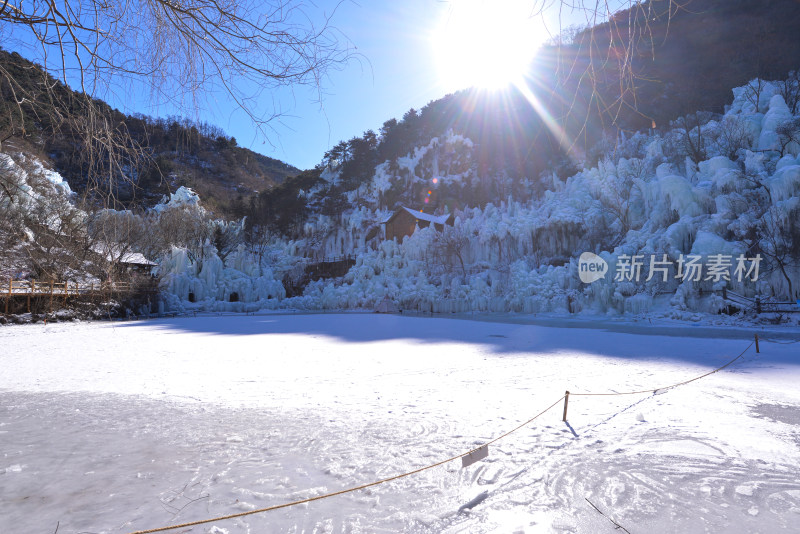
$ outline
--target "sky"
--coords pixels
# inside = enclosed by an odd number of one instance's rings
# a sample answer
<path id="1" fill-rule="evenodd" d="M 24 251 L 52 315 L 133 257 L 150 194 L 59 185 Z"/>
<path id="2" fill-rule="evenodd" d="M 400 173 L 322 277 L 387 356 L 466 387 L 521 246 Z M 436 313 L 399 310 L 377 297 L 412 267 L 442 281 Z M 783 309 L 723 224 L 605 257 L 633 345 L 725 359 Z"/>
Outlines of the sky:
<path id="1" fill-rule="evenodd" d="M 262 135 L 249 117 L 220 92 L 207 95 L 190 118 L 219 126 L 240 145 L 303 169 L 311 168 L 321 161 L 325 152 L 339 141 L 362 135 L 368 128 L 377 131 L 386 120 L 400 117 L 411 108 L 419 109 L 434 100 L 471 85 L 486 85 L 488 90 L 503 86 L 515 71 L 522 72 L 541 44 L 570 25 L 585 25 L 594 14 L 583 9 L 569 9 L 559 0 L 412 0 L 392 1 L 319 0 L 302 2 L 304 16 L 316 24 L 329 17 L 341 40 L 353 52 L 352 59 L 322 81 L 321 90 L 305 86 L 281 88 L 262 95 L 261 109 L 279 108 L 281 114 Z M 142 92 L 110 92 L 99 96 L 126 113 L 141 113 L 155 117 L 182 115 L 187 112 L 153 100 Z M 595 1 L 575 0 L 568 4 L 596 6 Z M 31 60 L 35 47 L 18 50 Z M 617 8 L 632 0 L 607 0 Z"/>
<path id="2" fill-rule="evenodd" d="M 333 17 L 333 24 L 350 42 L 356 55 L 342 70 L 333 72 L 323 84 L 321 97 L 312 87 L 281 91 L 280 102 L 288 111 L 267 140 L 254 138 L 252 126 L 241 112 L 230 114 L 230 120 L 218 124 L 236 137 L 241 145 L 302 168 L 310 168 L 320 162 L 325 151 L 341 140 L 359 136 L 369 129 L 378 130 L 383 122 L 393 117 L 400 118 L 410 107 L 418 108 L 448 93 L 436 76 L 435 60 L 432 53 L 430 35 L 447 6 L 434 0 L 405 0 L 398 2 L 366 2 L 362 4 L 347 2 L 340 4 Z"/>
<path id="3" fill-rule="evenodd" d="M 282 92 L 280 99 L 288 113 L 275 127 L 268 140 L 255 136 L 252 126 L 242 113 L 230 112 L 214 122 L 234 136 L 241 145 L 301 168 L 311 168 L 322 160 L 323 153 L 339 141 L 362 135 L 368 129 L 378 130 L 385 121 L 391 118 L 399 118 L 411 108 L 417 109 L 456 90 L 465 88 L 469 80 L 446 79 L 437 47 L 450 28 L 449 22 L 459 15 L 459 1 L 474 4 L 476 9 L 485 8 L 489 10 L 501 4 L 512 4 L 523 17 L 537 10 L 537 0 L 483 2 L 467 0 L 444 1 L 438 0 L 402 0 L 404 1 L 345 2 L 339 5 L 333 17 L 333 23 L 350 41 L 359 55 L 342 70 L 333 73 L 325 83 L 321 103 L 316 92 L 304 89 Z M 544 17 L 532 15 L 528 27 L 534 35 L 533 48 L 550 37 L 545 25 L 553 32 L 559 27 L 558 12 L 551 1 Z M 583 12 L 563 13 L 562 26 L 579 23 L 586 17 Z M 317 7 L 329 12 L 335 2 L 320 2 Z"/>
<path id="4" fill-rule="evenodd" d="M 508 55 L 517 55 L 522 47 L 530 48 L 527 58 L 561 27 L 586 24 L 587 12 L 562 8 L 559 1 L 525 0 L 405 0 L 363 2 L 317 2 L 316 9 L 326 13 L 336 8 L 332 21 L 339 31 L 346 36 L 358 55 L 342 71 L 334 72 L 324 84 L 321 103 L 317 92 L 305 88 L 280 92 L 278 99 L 286 112 L 267 140 L 257 135 L 249 121 L 241 112 L 229 111 L 223 106 L 214 122 L 234 136 L 241 145 L 301 168 L 311 168 L 322 160 L 323 153 L 339 141 L 362 135 L 368 129 L 378 130 L 385 120 L 399 118 L 411 108 L 417 109 L 456 90 L 467 88 L 471 80 L 452 70 L 467 69 L 483 43 L 473 35 L 484 29 L 494 41 L 505 37 L 512 26 L 525 36 L 507 41 Z M 496 36 L 491 34 L 491 23 L 496 23 Z M 450 50 L 441 50 L 448 42 Z M 462 59 L 458 57 L 459 48 L 463 52 Z"/>

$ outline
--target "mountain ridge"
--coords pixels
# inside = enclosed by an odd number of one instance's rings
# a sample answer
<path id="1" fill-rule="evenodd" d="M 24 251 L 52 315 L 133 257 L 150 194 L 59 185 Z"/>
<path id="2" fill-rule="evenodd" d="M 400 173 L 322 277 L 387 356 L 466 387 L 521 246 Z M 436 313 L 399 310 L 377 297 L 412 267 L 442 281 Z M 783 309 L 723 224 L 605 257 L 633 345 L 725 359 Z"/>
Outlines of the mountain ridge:
<path id="1" fill-rule="evenodd" d="M 113 191 L 114 206 L 152 205 L 165 195 L 183 186 L 190 187 L 202 195 L 210 209 L 229 217 L 241 212 L 249 197 L 282 183 L 287 177 L 298 174 L 300 170 L 286 163 L 239 146 L 234 138 L 227 136 L 219 127 L 178 117 L 154 118 L 141 114 L 127 115 L 99 100 L 94 99 L 107 121 L 119 126 L 133 143 L 141 147 L 143 155 L 141 168 L 129 172 L 124 184 Z M 17 53 L 0 50 L 0 68 L 12 73 L 17 86 L 12 88 L 6 79 L 0 79 L 0 138 L 7 147 L 34 152 L 63 176 L 77 193 L 86 191 L 86 163 L 79 157 L 82 145 L 79 137 L 61 117 L 67 110 L 62 108 L 80 100 L 74 97 L 80 95 L 51 77 L 39 66 L 25 59 Z M 43 94 L 37 88 L 44 83 L 53 84 L 63 97 L 59 102 L 34 101 L 15 106 L 14 92 L 24 91 L 28 95 Z M 21 108 L 23 117 L 19 118 Z"/>

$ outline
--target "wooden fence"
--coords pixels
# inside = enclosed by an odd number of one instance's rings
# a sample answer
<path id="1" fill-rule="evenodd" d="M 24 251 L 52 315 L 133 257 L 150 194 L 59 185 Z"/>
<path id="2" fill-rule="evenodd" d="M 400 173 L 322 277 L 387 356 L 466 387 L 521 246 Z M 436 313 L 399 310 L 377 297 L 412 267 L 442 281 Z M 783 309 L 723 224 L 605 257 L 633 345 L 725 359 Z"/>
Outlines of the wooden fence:
<path id="1" fill-rule="evenodd" d="M 15 300 L 25 299 L 27 303 L 26 307 L 27 311 L 31 312 L 31 299 L 40 298 L 48 298 L 51 306 L 55 300 L 60 299 L 66 304 L 67 299 L 81 296 L 86 297 L 98 297 L 129 294 L 136 289 L 133 284 L 126 282 L 81 283 L 77 282 L 62 282 L 34 280 L 9 280 L 0 285 L 0 290 L 5 300 L 4 313 L 8 315 L 10 303 Z"/>
<path id="2" fill-rule="evenodd" d="M 722 297 L 725 301 L 734 306 L 742 309 L 755 311 L 758 314 L 766 312 L 785 313 L 800 313 L 800 300 L 793 302 L 778 301 L 773 299 L 763 299 L 757 296 L 753 298 L 746 297 L 725 288 L 722 289 Z"/>

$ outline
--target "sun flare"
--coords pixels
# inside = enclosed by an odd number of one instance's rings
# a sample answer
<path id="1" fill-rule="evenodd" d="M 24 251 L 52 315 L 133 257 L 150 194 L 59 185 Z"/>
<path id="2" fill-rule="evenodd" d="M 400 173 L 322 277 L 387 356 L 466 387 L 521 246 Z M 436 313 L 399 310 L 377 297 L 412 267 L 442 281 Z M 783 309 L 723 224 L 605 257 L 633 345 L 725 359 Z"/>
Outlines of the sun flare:
<path id="1" fill-rule="evenodd" d="M 540 20 L 531 13 L 531 2 L 527 0 L 453 0 L 447 9 L 433 36 L 433 46 L 440 82 L 448 92 L 469 87 L 477 87 L 490 89 L 501 88 L 519 79 L 524 74 L 538 47 L 544 39 L 544 30 Z"/>

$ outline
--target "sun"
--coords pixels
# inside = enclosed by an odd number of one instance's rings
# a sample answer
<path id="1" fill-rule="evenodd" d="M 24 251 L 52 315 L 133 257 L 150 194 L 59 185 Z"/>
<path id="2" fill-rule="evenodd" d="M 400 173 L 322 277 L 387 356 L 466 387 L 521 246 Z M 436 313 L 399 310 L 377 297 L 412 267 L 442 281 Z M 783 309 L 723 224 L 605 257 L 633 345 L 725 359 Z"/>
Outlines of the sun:
<path id="1" fill-rule="evenodd" d="M 525 72 L 545 35 L 541 20 L 531 13 L 533 3 L 528 0 L 453 0 L 444 11 L 443 16 L 432 37 L 432 43 L 441 85 L 449 92 L 470 87 L 493 89 L 504 87 L 520 78 Z"/>

